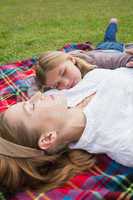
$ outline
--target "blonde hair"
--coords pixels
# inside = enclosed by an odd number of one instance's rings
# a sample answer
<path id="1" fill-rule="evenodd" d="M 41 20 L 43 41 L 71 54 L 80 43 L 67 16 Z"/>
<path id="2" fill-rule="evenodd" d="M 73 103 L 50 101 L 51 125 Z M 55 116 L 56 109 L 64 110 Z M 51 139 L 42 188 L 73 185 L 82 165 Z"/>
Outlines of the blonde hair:
<path id="1" fill-rule="evenodd" d="M 88 72 L 93 69 L 94 69 L 94 67 L 93 65 L 88 63 L 84 60 L 75 56 L 69 54 L 61 51 L 47 51 L 49 52 L 45 52 L 39 56 L 37 63 L 35 66 L 36 74 L 39 81 L 43 84 L 45 83 L 46 75 L 47 72 L 53 69 L 61 63 L 66 61 L 72 59 L 72 57 L 74 58 L 75 62 L 74 64 L 80 69 L 82 76 L 82 77 Z"/>
<path id="2" fill-rule="evenodd" d="M 8 189 L 8 191 L 15 192 L 19 186 L 22 190 L 27 189 L 32 189 L 41 190 L 45 191 L 56 187 L 60 185 L 66 181 L 71 177 L 76 174 L 87 170 L 94 165 L 95 161 L 94 157 L 90 154 L 82 150 L 72 150 L 66 149 L 58 154 L 48 155 L 44 152 L 44 153 L 37 156 L 36 153 L 32 152 L 33 149 L 40 152 L 37 146 L 38 141 L 40 133 L 38 133 L 33 130 L 30 132 L 25 128 L 23 124 L 18 124 L 20 125 L 14 127 L 8 124 L 8 122 L 2 113 L 0 116 L 0 140 L 9 142 L 9 145 L 11 142 L 10 152 L 14 152 L 13 147 L 16 143 L 19 148 L 15 150 L 17 154 L 13 153 L 13 156 L 8 154 L 5 148 L 5 152 L 4 154 L 0 147 L 0 185 Z M 21 157 L 21 149 L 26 148 L 25 153 L 25 157 Z M 30 147 L 33 155 L 29 156 Z M 26 149 L 28 146 L 29 150 Z"/>

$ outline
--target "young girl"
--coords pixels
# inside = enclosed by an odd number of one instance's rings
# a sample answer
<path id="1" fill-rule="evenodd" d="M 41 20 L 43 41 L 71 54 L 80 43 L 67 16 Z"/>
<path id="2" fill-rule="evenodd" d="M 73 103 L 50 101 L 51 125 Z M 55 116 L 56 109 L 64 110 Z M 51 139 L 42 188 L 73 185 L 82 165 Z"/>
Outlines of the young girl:
<path id="1" fill-rule="evenodd" d="M 69 53 L 67 53 L 59 51 L 51 51 L 44 53 L 40 56 L 36 65 L 35 66 L 37 77 L 40 83 L 42 88 L 45 87 L 55 88 L 60 89 L 68 89 L 73 87 L 83 78 L 85 74 L 95 68 L 106 68 L 113 69 L 121 67 L 133 67 L 133 55 L 132 55 L 125 53 L 118 53 L 110 51 L 104 50 L 95 50 L 87 52 L 85 51 L 80 51 L 76 50 L 78 51 L 73 51 Z"/>
<path id="2" fill-rule="evenodd" d="M 95 69 L 85 75 L 82 81 L 81 81 L 74 87 L 68 90 L 59 90 L 56 95 L 48 95 L 48 96 L 38 93 L 26 102 L 22 102 L 12 106 L 1 116 L 0 121 L 0 184 L 12 190 L 16 190 L 20 185 L 22 189 L 30 187 L 35 188 L 43 186 L 48 189 L 61 184 L 74 174 L 83 170 L 86 170 L 94 164 L 94 160 L 88 153 L 88 155 L 81 151 L 76 151 L 77 148 L 92 153 L 105 153 L 114 160 L 124 165 L 133 167 L 133 116 L 133 69 L 121 68 L 115 70 L 99 69 Z M 74 150 L 67 150 L 69 149 L 76 149 Z M 5 174 L 7 178 L 5 180 Z"/>
<path id="3" fill-rule="evenodd" d="M 94 69 L 95 66 L 88 63 L 82 59 L 77 57 L 75 57 L 67 53 L 58 51 L 50 51 L 52 52 L 47 52 L 41 55 L 38 60 L 38 65 L 37 63 L 35 67 L 36 71 L 38 80 L 41 82 L 42 86 L 52 87 L 62 89 L 66 88 L 68 89 L 72 87 L 79 82 L 84 75 L 89 71 L 93 69 Z"/>

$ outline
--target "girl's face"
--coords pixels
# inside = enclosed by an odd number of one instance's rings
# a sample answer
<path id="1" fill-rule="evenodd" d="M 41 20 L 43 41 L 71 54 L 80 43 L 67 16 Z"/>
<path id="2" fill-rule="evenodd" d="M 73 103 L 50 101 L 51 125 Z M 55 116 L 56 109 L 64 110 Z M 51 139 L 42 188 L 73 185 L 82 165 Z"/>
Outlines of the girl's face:
<path id="1" fill-rule="evenodd" d="M 5 112 L 5 116 L 10 124 L 16 125 L 22 122 L 27 129 L 36 130 L 40 132 L 53 130 L 53 128 L 58 129 L 64 120 L 65 122 L 65 118 L 67 111 L 67 104 L 66 99 L 64 96 L 54 95 L 45 96 L 41 93 L 39 92 L 27 101 L 18 103 L 12 106 Z"/>
<path id="2" fill-rule="evenodd" d="M 80 71 L 76 66 L 72 60 L 66 60 L 65 62 L 61 63 L 53 69 L 46 72 L 45 77 L 46 75 L 45 84 L 46 86 L 59 89 L 59 90 L 72 88 L 73 87 L 80 81 L 82 76 Z"/>

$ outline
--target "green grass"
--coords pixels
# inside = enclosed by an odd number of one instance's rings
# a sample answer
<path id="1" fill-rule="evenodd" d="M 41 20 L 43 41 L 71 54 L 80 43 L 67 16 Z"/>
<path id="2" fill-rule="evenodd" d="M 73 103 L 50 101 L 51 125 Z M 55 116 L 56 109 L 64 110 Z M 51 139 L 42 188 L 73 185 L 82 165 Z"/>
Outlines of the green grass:
<path id="1" fill-rule="evenodd" d="M 120 24 L 118 36 L 119 40 L 125 42 L 133 42 L 133 0 L 127 0 L 129 1 L 121 0 L 22 0 L 0 0 L 0 63 L 12 61 L 18 59 L 23 59 L 40 53 L 47 50 L 54 50 L 62 47 L 65 43 L 91 41 L 95 44 L 102 40 L 104 31 L 109 19 L 112 17 L 117 17 L 119 20 L 119 24 Z"/>

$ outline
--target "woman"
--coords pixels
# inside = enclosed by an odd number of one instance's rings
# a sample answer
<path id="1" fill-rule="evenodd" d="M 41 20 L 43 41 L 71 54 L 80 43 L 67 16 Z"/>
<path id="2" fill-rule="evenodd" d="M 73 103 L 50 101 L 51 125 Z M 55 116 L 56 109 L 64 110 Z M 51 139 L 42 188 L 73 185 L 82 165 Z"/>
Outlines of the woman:
<path id="1" fill-rule="evenodd" d="M 8 191 L 15 192 L 21 187 L 21 190 L 30 189 L 34 189 L 45 191 L 58 186 L 64 183 L 68 179 L 76 174 L 87 170 L 94 165 L 95 160 L 93 156 L 81 150 L 71 150 L 71 151 L 67 148 L 59 153 L 54 152 L 52 155 L 47 154 L 41 146 L 43 141 L 42 137 L 45 129 L 47 131 L 49 121 L 50 119 L 54 127 L 57 117 L 52 120 L 52 113 L 56 113 L 61 107 L 61 112 L 67 109 L 65 99 L 63 98 L 61 103 L 58 106 L 59 98 L 55 101 L 55 106 L 53 105 L 54 103 L 50 97 L 45 97 L 39 93 L 34 96 L 28 101 L 19 103 L 10 107 L 5 113 L 1 114 L 0 119 L 0 185 L 7 189 Z M 34 112 L 34 102 L 39 103 L 36 112 Z M 48 112 L 49 110 L 53 109 L 53 112 Z M 62 104 L 66 107 L 62 109 Z M 46 120 L 47 116 L 49 118 Z M 44 124 L 46 126 L 44 129 Z"/>
<path id="2" fill-rule="evenodd" d="M 69 152 L 68 147 L 71 149 L 80 149 L 92 153 L 104 153 L 106 154 L 116 161 L 127 166 L 133 167 L 133 150 L 132 146 L 133 136 L 132 118 L 133 114 L 133 73 L 132 69 L 121 68 L 116 70 L 98 69 L 93 70 L 86 75 L 75 87 L 68 90 L 53 91 L 47 96 L 39 93 L 26 102 L 22 102 L 10 107 L 2 116 L 0 125 L 1 143 L 0 147 L 1 161 L 0 171 L 2 171 L 0 179 L 1 184 L 9 188 L 11 183 L 12 188 L 16 189 L 17 184 L 21 183 L 23 188 L 26 187 L 32 187 L 43 185 L 48 188 L 56 186 L 60 184 L 77 172 L 88 169 L 94 162 L 93 158 L 89 155 L 79 152 Z M 6 173 L 7 175 L 8 179 L 2 179 Z M 26 179 L 31 180 L 27 183 Z M 59 95 L 51 94 L 55 92 L 55 93 Z"/>

